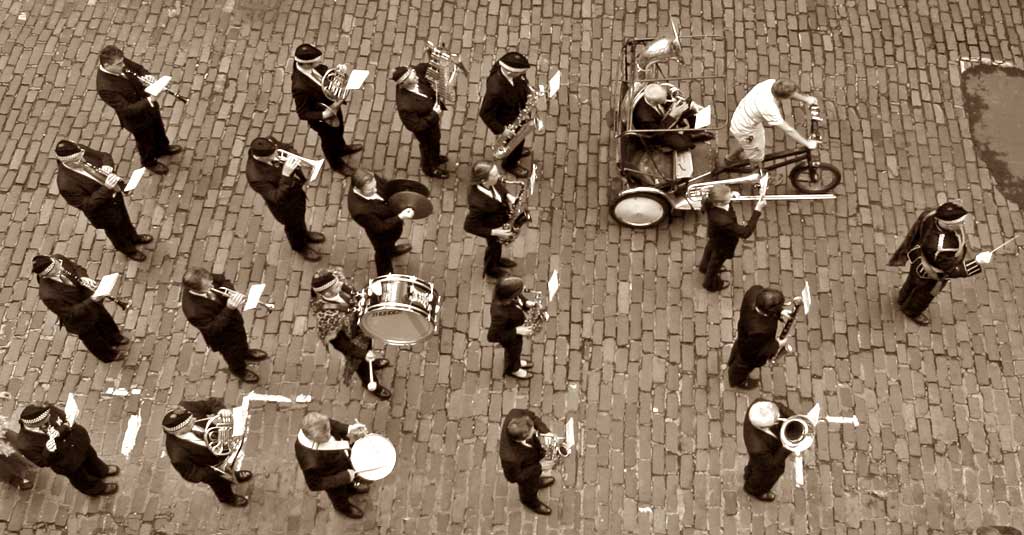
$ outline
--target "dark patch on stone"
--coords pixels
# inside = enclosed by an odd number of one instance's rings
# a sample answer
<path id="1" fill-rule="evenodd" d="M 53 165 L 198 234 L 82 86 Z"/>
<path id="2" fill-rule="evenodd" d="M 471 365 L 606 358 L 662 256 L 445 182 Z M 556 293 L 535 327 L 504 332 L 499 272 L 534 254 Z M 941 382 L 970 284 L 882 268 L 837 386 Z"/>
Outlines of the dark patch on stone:
<path id="1" fill-rule="evenodd" d="M 1024 70 L 1015 68 L 990 65 L 977 65 L 962 72 L 962 89 L 973 142 L 979 158 L 987 167 L 1001 193 L 1020 207 L 1024 206 L 1024 127 Z"/>

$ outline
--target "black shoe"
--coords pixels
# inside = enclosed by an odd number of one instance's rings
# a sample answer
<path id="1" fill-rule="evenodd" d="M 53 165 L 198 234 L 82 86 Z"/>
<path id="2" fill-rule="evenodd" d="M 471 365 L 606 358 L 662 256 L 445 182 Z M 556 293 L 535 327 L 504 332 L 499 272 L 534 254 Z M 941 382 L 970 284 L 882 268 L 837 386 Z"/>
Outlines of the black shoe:
<path id="1" fill-rule="evenodd" d="M 125 351 L 118 351 L 115 355 L 114 357 L 107 361 L 105 362 L 114 362 L 121 361 L 125 360 L 127 356 L 127 352 Z"/>
<path id="2" fill-rule="evenodd" d="M 123 336 L 119 336 L 119 337 L 115 342 L 115 346 L 119 346 L 117 347 L 124 346 L 130 344 L 132 340 Z"/>
<path id="3" fill-rule="evenodd" d="M 521 152 L 521 156 L 524 157 L 528 157 L 528 156 L 532 155 L 532 150 L 524 147 Z"/>
<path id="4" fill-rule="evenodd" d="M 537 514 L 544 515 L 549 515 L 553 512 L 547 505 L 543 503 L 538 501 L 535 505 L 527 505 L 528 508 Z"/>
<path id="5" fill-rule="evenodd" d="M 249 501 L 247 497 L 238 495 L 234 495 L 231 500 L 226 502 L 221 502 L 227 505 L 234 507 L 244 507 L 248 505 Z"/>
<path id="6" fill-rule="evenodd" d="M 499 259 L 499 266 L 503 268 L 512 268 L 517 266 L 516 262 L 510 259 L 504 258 Z"/>
<path id="7" fill-rule="evenodd" d="M 118 485 L 115 483 L 105 483 L 103 488 L 100 492 L 95 495 L 102 496 L 115 494 L 118 490 Z"/>
<path id="8" fill-rule="evenodd" d="M 321 253 L 312 248 L 307 248 L 300 253 L 303 258 L 308 261 L 314 262 L 321 261 L 322 257 Z"/>
<path id="9" fill-rule="evenodd" d="M 539 487 L 537 487 L 541 489 L 549 487 L 555 483 L 555 479 L 556 478 L 552 477 L 545 476 L 540 479 L 541 483 Z"/>
<path id="10" fill-rule="evenodd" d="M 236 374 L 239 380 L 244 383 L 250 384 L 259 383 L 259 376 L 255 373 L 250 370 L 246 370 L 240 374 Z"/>
<path id="11" fill-rule="evenodd" d="M 773 492 L 767 492 L 760 495 L 756 495 L 750 494 L 756 499 L 765 502 L 771 502 L 775 501 L 776 497 Z"/>
<path id="12" fill-rule="evenodd" d="M 182 152 L 184 149 L 182 146 L 175 144 L 170 145 L 164 155 L 174 155 Z"/>
<path id="13" fill-rule="evenodd" d="M 930 319 L 928 315 L 924 312 L 923 312 L 918 315 L 910 318 L 913 322 L 917 324 L 922 326 L 926 326 L 930 325 Z"/>
<path id="14" fill-rule="evenodd" d="M 514 168 L 506 170 L 508 172 L 512 174 L 518 178 L 526 178 L 530 176 L 531 172 L 530 170 L 524 167 L 518 165 Z"/>
<path id="15" fill-rule="evenodd" d="M 411 244 L 403 244 L 399 245 L 396 245 L 394 252 L 394 256 L 400 256 L 409 253 L 412 249 Z"/>
<path id="16" fill-rule="evenodd" d="M 749 378 L 734 387 L 744 390 L 751 390 L 758 387 L 760 384 L 759 380 Z"/>
<path id="17" fill-rule="evenodd" d="M 360 152 L 364 149 L 362 144 L 349 144 L 343 149 L 338 153 L 342 156 L 346 156 Z"/>
<path id="18" fill-rule="evenodd" d="M 251 349 L 249 353 L 245 358 L 245 360 L 252 361 L 261 361 L 269 358 L 269 354 L 262 350 L 256 349 Z"/>
<path id="19" fill-rule="evenodd" d="M 392 394 L 390 390 L 383 386 L 378 383 L 376 389 L 370 392 L 377 397 L 382 400 L 387 400 L 391 398 Z"/>
<path id="20" fill-rule="evenodd" d="M 243 483 L 252 479 L 253 475 L 254 474 L 250 471 L 245 470 L 241 470 L 235 473 L 235 478 L 238 483 Z"/>
<path id="21" fill-rule="evenodd" d="M 146 234 L 142 234 L 137 236 L 134 240 L 134 244 L 146 244 L 150 243 L 154 240 L 153 236 Z"/>
<path id="22" fill-rule="evenodd" d="M 115 465 L 107 465 L 107 473 L 104 477 L 114 477 L 120 474 L 120 468 Z"/>
<path id="23" fill-rule="evenodd" d="M 337 510 L 344 515 L 350 518 L 357 519 L 363 518 L 364 514 L 362 510 L 355 505 L 347 501 L 339 506 L 335 506 Z"/>
<path id="24" fill-rule="evenodd" d="M 376 370 L 382 369 L 387 367 L 391 364 L 388 359 L 384 358 L 379 359 L 375 359 L 373 362 L 373 368 Z"/>
<path id="25" fill-rule="evenodd" d="M 498 268 L 489 272 L 485 272 L 485 276 L 490 278 L 497 279 L 504 277 L 510 273 L 507 270 L 502 268 Z"/>
<path id="26" fill-rule="evenodd" d="M 21 490 L 29 490 L 33 488 L 34 484 L 32 480 L 21 478 L 23 479 L 18 479 L 14 482 L 17 487 Z"/>
<path id="27" fill-rule="evenodd" d="M 146 166 L 148 170 L 156 174 L 161 175 L 165 175 L 169 172 L 169 168 L 164 164 L 160 162 L 156 162 L 152 164 L 147 166 Z"/>
<path id="28" fill-rule="evenodd" d="M 731 283 L 728 281 L 721 281 L 718 285 L 709 288 L 705 287 L 706 290 L 710 292 L 718 292 L 730 287 Z"/>
<path id="29" fill-rule="evenodd" d="M 441 164 L 445 164 L 449 162 L 449 160 L 447 156 L 442 155 L 440 156 L 439 156 L 438 160 Z"/>
<path id="30" fill-rule="evenodd" d="M 134 251 L 130 253 L 126 253 L 126 256 L 132 260 L 140 262 L 145 261 L 147 257 L 144 252 L 138 251 Z"/>
<path id="31" fill-rule="evenodd" d="M 443 179 L 448 178 L 449 174 L 447 170 L 442 169 L 438 167 L 430 170 L 425 170 L 424 174 L 430 177 L 435 178 Z"/>
<path id="32" fill-rule="evenodd" d="M 311 232 L 307 232 L 307 241 L 314 244 L 317 244 L 325 242 L 326 238 L 324 234 L 318 232 L 314 232 L 310 231 Z"/>
<path id="33" fill-rule="evenodd" d="M 346 163 L 343 162 L 338 165 L 332 165 L 332 170 L 341 174 L 347 177 L 351 177 L 355 174 L 355 169 Z"/>
<path id="34" fill-rule="evenodd" d="M 351 484 L 352 488 L 356 493 L 363 494 L 370 492 L 370 487 L 368 483 L 362 481 L 358 479 Z"/>

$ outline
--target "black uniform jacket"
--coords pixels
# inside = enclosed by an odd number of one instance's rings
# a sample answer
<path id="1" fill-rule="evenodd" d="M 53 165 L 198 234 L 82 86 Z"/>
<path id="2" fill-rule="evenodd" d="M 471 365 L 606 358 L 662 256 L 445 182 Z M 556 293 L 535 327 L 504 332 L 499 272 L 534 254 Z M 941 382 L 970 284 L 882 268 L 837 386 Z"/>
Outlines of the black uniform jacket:
<path id="1" fill-rule="evenodd" d="M 82 211 L 93 226 L 101 229 L 115 225 L 120 222 L 126 212 L 123 194 L 119 191 L 113 191 L 73 170 L 59 163 L 57 173 L 58 190 L 63 198 L 72 206 Z M 113 167 L 114 162 L 110 154 L 102 152 L 80 145 L 85 152 L 85 160 L 97 168 L 107 165 Z"/>
<path id="2" fill-rule="evenodd" d="M 182 296 L 182 309 L 189 322 L 201 332 L 208 346 L 215 351 L 220 351 L 232 345 L 245 342 L 246 336 L 243 317 L 239 311 L 226 306 L 227 298 L 215 293 L 213 300 L 193 294 L 185 289 Z M 213 288 L 224 287 L 234 289 L 233 284 L 222 275 L 213 274 Z"/>
<path id="3" fill-rule="evenodd" d="M 301 444 L 297 438 L 294 447 L 295 453 L 309 490 L 318 491 L 327 490 L 352 483 L 352 479 L 346 471 L 352 468 L 348 450 L 322 450 L 312 449 Z M 333 438 L 341 440 L 348 440 L 348 425 L 332 419 L 330 421 L 331 434 Z"/>
<path id="4" fill-rule="evenodd" d="M 682 113 L 678 119 L 668 115 L 667 110 L 663 111 L 651 106 L 645 99 L 641 97 L 634 108 L 633 115 L 633 128 L 637 130 L 652 129 L 691 128 L 694 123 L 695 113 L 692 109 L 688 109 Z"/>
<path id="5" fill-rule="evenodd" d="M 505 302 L 500 301 L 496 299 L 492 301 L 490 309 L 491 321 L 487 335 L 488 341 L 506 344 L 513 342 L 517 335 L 515 331 L 516 327 L 524 324 L 526 317 L 524 312 L 518 303 L 521 299 L 518 298 Z"/>
<path id="6" fill-rule="evenodd" d="M 306 179 L 300 169 L 296 169 L 291 176 L 282 176 L 281 167 L 259 161 L 249 155 L 246 167 L 246 177 L 251 187 L 264 198 L 273 216 L 279 221 L 285 221 L 289 215 L 295 216 L 294 212 L 305 212 L 306 194 L 302 186 Z M 294 154 L 295 150 L 293 146 L 279 143 L 279 147 Z"/>
<path id="7" fill-rule="evenodd" d="M 969 277 L 981 272 L 982 268 L 967 251 L 967 245 L 962 234 L 952 230 L 946 230 L 939 227 L 934 216 L 934 210 L 920 215 L 898 250 L 889 261 L 889 266 L 900 266 L 910 259 L 913 268 L 921 277 L 933 279 L 943 279 Z"/>
<path id="8" fill-rule="evenodd" d="M 320 85 L 294 67 L 292 75 L 292 94 L 298 116 L 311 124 L 315 123 L 325 125 L 327 124 L 322 118 L 322 112 L 334 102 L 327 98 Z M 322 74 L 327 71 L 327 66 L 319 65 L 315 69 Z"/>
<path id="9" fill-rule="evenodd" d="M 707 215 L 708 233 L 708 241 L 707 246 L 713 248 L 725 258 L 732 258 L 735 253 L 735 249 L 739 239 L 749 237 L 755 231 L 757 222 L 760 216 L 760 212 L 755 210 L 745 225 L 739 225 L 735 212 L 731 206 L 727 210 L 708 204 L 705 209 Z"/>
<path id="10" fill-rule="evenodd" d="M 774 436 L 770 436 L 763 431 L 757 428 L 750 422 L 748 410 L 743 426 L 743 438 L 750 460 L 750 464 L 763 469 L 767 473 L 781 472 L 785 465 L 786 458 L 792 453 L 784 448 L 779 438 L 781 431 L 781 423 L 774 424 L 770 429 Z M 787 418 L 795 414 L 788 408 L 783 405 L 776 403 L 779 408 L 781 418 Z M 756 401 L 767 401 L 760 399 Z"/>
<path id="11" fill-rule="evenodd" d="M 540 463 L 544 456 L 544 451 L 536 434 L 526 442 L 532 445 L 528 447 L 513 439 L 506 431 L 508 421 L 515 417 L 526 415 L 531 419 L 536 430 L 540 433 L 549 433 L 549 428 L 533 412 L 525 409 L 512 409 L 507 415 L 502 423 L 502 429 L 499 447 L 499 455 L 504 475 L 509 482 L 517 483 L 540 477 L 542 470 Z"/>
<path id="12" fill-rule="evenodd" d="M 148 100 L 144 85 L 135 77 L 130 75 L 120 76 L 107 73 L 97 69 L 96 84 L 96 90 L 102 100 L 114 109 L 123 127 L 130 130 L 134 130 L 160 120 L 158 104 L 151 105 Z M 124 60 L 125 67 L 140 75 L 151 74 L 144 67 L 126 58 Z"/>
<path id="13" fill-rule="evenodd" d="M 487 79 L 486 86 L 486 91 L 480 107 L 480 117 L 491 131 L 496 134 L 500 134 L 515 120 L 526 105 L 530 91 L 526 78 L 523 76 L 517 77 L 512 85 L 496 65 Z"/>
<path id="14" fill-rule="evenodd" d="M 99 320 L 100 315 L 106 313 L 101 304 L 91 300 L 92 291 L 76 284 L 69 285 L 46 278 L 39 278 L 39 292 L 40 298 L 47 307 L 58 316 L 59 323 L 70 333 L 79 334 L 92 328 Z M 66 257 L 56 254 L 52 257 L 62 260 L 63 269 L 74 273 L 81 277 L 89 276 L 84 268 Z"/>
<path id="15" fill-rule="evenodd" d="M 202 446 L 165 432 L 165 448 L 173 466 L 186 481 L 193 482 L 202 482 L 221 477 L 220 473 L 211 467 L 219 464 L 225 458 L 213 454 L 208 447 Z M 221 409 L 226 408 L 222 400 L 215 398 L 210 398 L 202 401 L 183 401 L 179 404 L 193 414 L 196 419 L 203 418 L 215 414 Z"/>
<path id="16" fill-rule="evenodd" d="M 50 452 L 46 450 L 45 445 L 49 438 L 45 433 L 37 433 L 26 430 L 23 425 L 13 444 L 18 451 L 36 465 L 40 467 L 51 467 L 56 473 L 65 475 L 75 472 L 85 461 L 91 449 L 91 442 L 87 430 L 77 423 L 70 428 L 66 426 L 67 417 L 63 411 L 55 406 L 49 404 L 50 416 L 50 421 L 56 423 L 58 419 L 65 424 L 57 427 L 60 431 L 60 435 L 56 440 L 56 452 Z"/>
<path id="17" fill-rule="evenodd" d="M 761 366 L 777 353 L 779 347 L 776 337 L 778 318 L 774 316 L 765 316 L 756 311 L 756 299 L 766 288 L 756 284 L 746 291 L 742 302 L 737 329 L 737 335 L 733 350 L 742 361 L 755 366 Z"/>
<path id="18" fill-rule="evenodd" d="M 464 230 L 474 235 L 486 238 L 491 238 L 491 230 L 502 226 L 510 221 L 510 205 L 508 199 L 508 192 L 503 183 L 499 182 L 495 186 L 503 202 L 494 199 L 490 196 L 480 191 L 476 185 L 471 186 L 468 193 L 468 212 L 464 224 Z"/>
<path id="19" fill-rule="evenodd" d="M 377 176 L 377 193 L 383 200 L 370 200 L 363 197 L 353 189 L 348 194 L 348 207 L 352 219 L 365 229 L 370 240 L 376 248 L 378 244 L 391 245 L 401 237 L 403 228 L 403 221 L 397 217 L 399 212 L 390 207 L 386 201 L 393 192 L 389 181 Z"/>
<path id="20" fill-rule="evenodd" d="M 414 133 L 434 128 L 440 121 L 440 117 L 433 109 L 436 102 L 436 93 L 431 83 L 426 79 L 425 75 L 428 65 L 424 62 L 413 67 L 419 79 L 418 85 L 419 91 L 423 96 L 401 87 L 397 89 L 396 102 L 399 116 L 404 126 Z"/>

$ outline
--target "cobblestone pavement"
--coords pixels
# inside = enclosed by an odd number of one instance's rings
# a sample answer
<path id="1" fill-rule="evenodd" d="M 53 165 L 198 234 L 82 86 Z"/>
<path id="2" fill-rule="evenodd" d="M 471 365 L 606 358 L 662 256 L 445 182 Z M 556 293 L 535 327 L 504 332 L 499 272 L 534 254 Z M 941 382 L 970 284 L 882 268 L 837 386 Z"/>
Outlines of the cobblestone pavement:
<path id="1" fill-rule="evenodd" d="M 884 264 L 916 213 L 948 197 L 960 197 L 977 215 L 971 241 L 983 248 L 1024 229 L 1020 208 L 1002 198 L 974 152 L 959 90 L 961 65 L 989 58 L 1022 65 L 1022 6 L 1008 2 L 662 1 L 638 8 L 632 1 L 552 0 L 525 2 L 186 0 L 0 1 L 3 179 L 0 185 L 2 356 L 0 410 L 12 416 L 29 401 L 61 402 L 73 391 L 100 452 L 124 467 L 117 496 L 89 500 L 46 470 L 29 493 L 0 486 L 0 529 L 11 534 L 414 533 L 916 533 L 950 533 L 989 523 L 1023 526 L 1024 414 L 1020 377 L 1024 372 L 1023 284 L 1020 257 L 1004 253 L 979 277 L 953 282 L 932 308 L 932 327 L 921 329 L 894 312 L 893 297 L 903 273 Z M 713 97 L 720 119 L 750 85 L 769 76 L 789 76 L 823 99 L 829 122 L 824 157 L 846 175 L 835 202 L 775 205 L 733 266 L 733 287 L 719 296 L 703 292 L 693 269 L 706 232 L 692 213 L 648 231 L 623 230 L 607 217 L 616 148 L 609 126 L 624 37 L 663 34 L 670 12 L 682 18 L 684 34 L 721 34 L 720 47 L 694 52 L 693 73 L 725 75 Z M 387 353 L 398 365 L 382 374 L 396 396 L 385 404 L 341 382 L 339 361 L 318 345 L 307 315 L 307 288 L 314 267 L 337 263 L 363 281 L 372 273 L 371 247 L 344 207 L 345 180 L 329 172 L 311 194 L 313 227 L 329 234 L 329 259 L 313 266 L 288 249 L 282 230 L 246 183 L 239 164 L 249 141 L 262 132 L 293 141 L 307 157 L 319 155 L 316 136 L 293 114 L 288 79 L 291 50 L 306 39 L 320 44 L 330 58 L 370 69 L 373 76 L 348 109 L 349 137 L 368 145 L 359 163 L 389 175 L 430 182 L 437 214 L 408 226 L 414 251 L 396 266 L 436 283 L 445 298 L 440 333 L 418 348 Z M 394 440 L 400 458 L 396 471 L 369 494 L 366 519 L 353 522 L 334 512 L 325 496 L 307 491 L 291 449 L 306 406 L 254 402 L 247 466 L 257 472 L 247 510 L 220 507 L 207 488 L 185 483 L 164 458 L 159 418 L 176 401 L 217 395 L 237 404 L 244 393 L 179 312 L 179 280 L 189 265 L 210 266 L 242 283 L 264 281 L 280 311 L 246 315 L 254 341 L 275 358 L 259 364 L 260 392 L 314 398 L 308 406 L 348 421 L 356 417 Z M 532 224 L 512 250 L 528 283 L 539 287 L 555 267 L 563 282 L 546 331 L 527 346 L 540 371 L 528 384 L 502 379 L 499 354 L 484 338 L 490 285 L 480 278 L 483 244 L 462 231 L 469 163 L 485 155 L 489 140 L 477 116 L 483 77 L 497 55 L 514 46 L 527 53 L 545 75 L 560 67 L 566 88 L 545 110 L 551 131 L 532 143 L 543 173 Z M 65 136 L 113 153 L 122 173 L 139 163 L 132 141 L 95 94 L 93 73 L 99 48 L 111 41 L 152 69 L 172 75 L 192 102 L 164 106 L 170 137 L 188 147 L 166 178 L 151 177 L 128 202 L 141 230 L 158 237 L 150 261 L 131 264 L 57 195 L 51 150 Z M 740 489 L 746 456 L 740 432 L 744 409 L 756 395 L 723 387 L 723 371 L 742 290 L 755 282 L 776 284 L 793 294 L 806 279 L 816 289 L 816 308 L 797 325 L 800 357 L 763 371 L 764 392 L 803 412 L 818 400 L 829 414 L 856 414 L 865 424 L 819 431 L 802 490 L 786 475 L 773 506 L 750 500 Z M 76 257 L 95 274 L 123 271 L 135 308 L 113 314 L 135 337 L 127 362 L 102 365 L 59 328 L 38 298 L 29 259 L 40 250 Z M 455 109 L 446 115 L 444 141 L 459 176 L 443 182 L 418 176 L 418 151 L 394 112 L 390 68 L 421 59 L 425 40 L 446 41 L 471 70 Z M 574 415 L 582 444 L 553 487 L 540 495 L 556 512 L 543 518 L 526 511 L 501 475 L 496 452 L 500 418 L 513 407 L 531 407 L 552 424 Z M 130 414 L 144 421 L 138 443 L 127 460 L 117 452 Z"/>

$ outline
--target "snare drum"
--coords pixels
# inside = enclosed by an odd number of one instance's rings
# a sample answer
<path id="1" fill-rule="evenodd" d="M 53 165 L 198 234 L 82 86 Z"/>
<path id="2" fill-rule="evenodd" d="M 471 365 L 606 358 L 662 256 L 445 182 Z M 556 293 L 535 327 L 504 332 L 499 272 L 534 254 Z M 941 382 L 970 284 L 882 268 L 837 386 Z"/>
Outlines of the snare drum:
<path id="1" fill-rule="evenodd" d="M 371 433 L 351 444 L 350 461 L 359 478 L 369 481 L 375 481 L 380 480 L 389 475 L 394 469 L 397 459 L 396 451 L 392 443 L 385 437 L 376 433 Z"/>
<path id="2" fill-rule="evenodd" d="M 359 327 L 371 336 L 383 340 L 386 344 L 404 346 L 413 345 L 427 338 L 436 331 L 440 312 L 440 298 L 433 285 L 414 276 L 402 274 L 388 274 L 371 280 L 368 287 L 362 292 L 357 311 Z"/>

